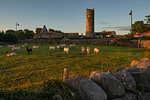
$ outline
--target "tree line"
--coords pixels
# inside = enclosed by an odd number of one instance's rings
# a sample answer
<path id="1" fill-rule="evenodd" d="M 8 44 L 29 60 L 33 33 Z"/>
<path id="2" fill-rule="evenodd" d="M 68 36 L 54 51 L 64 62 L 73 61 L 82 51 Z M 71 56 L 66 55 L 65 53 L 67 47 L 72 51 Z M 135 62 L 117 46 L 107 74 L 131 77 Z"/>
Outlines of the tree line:
<path id="1" fill-rule="evenodd" d="M 16 31 L 12 30 L 7 30 L 5 33 L 4 31 L 0 32 L 0 42 L 6 42 L 17 43 L 18 40 L 31 39 L 33 39 L 34 35 L 34 32 L 32 30 L 24 29 L 25 30 L 20 30 Z"/>
<path id="2" fill-rule="evenodd" d="M 132 28 L 130 33 L 127 35 L 126 36 L 127 39 L 131 39 L 135 37 L 134 36 L 138 31 L 138 33 L 142 33 L 150 31 L 150 15 L 145 16 L 146 18 L 145 20 L 144 18 L 144 21 L 142 20 L 143 21 L 136 21 L 133 25 L 132 23 Z M 144 37 L 143 37 L 141 38 L 146 38 Z M 145 22 L 144 22 L 145 21 L 147 21 Z"/>

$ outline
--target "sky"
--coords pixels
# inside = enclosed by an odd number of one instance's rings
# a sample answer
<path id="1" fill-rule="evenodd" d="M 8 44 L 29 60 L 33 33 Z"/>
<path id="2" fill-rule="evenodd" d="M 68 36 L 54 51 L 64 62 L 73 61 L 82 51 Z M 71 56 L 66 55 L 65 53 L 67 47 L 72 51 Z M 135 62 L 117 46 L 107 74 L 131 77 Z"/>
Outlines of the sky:
<path id="1" fill-rule="evenodd" d="M 36 28 L 38 27 L 42 28 L 45 24 L 47 28 L 52 28 L 58 30 L 60 30 L 66 33 L 71 32 L 77 32 L 81 34 L 85 34 L 86 26 L 86 8 L 90 9 L 94 8 L 95 10 L 95 32 L 108 31 L 116 31 L 117 34 L 120 35 L 128 34 L 130 29 L 131 22 L 131 17 L 129 14 L 131 9 L 133 12 L 133 22 L 138 21 L 144 20 L 146 15 L 150 15 L 150 0 L 0 0 L 0 31 L 4 30 L 5 31 L 9 29 L 11 29 L 15 30 L 16 24 L 17 23 L 19 23 L 18 30 L 23 29 L 21 30 L 27 29 L 35 31 Z"/>

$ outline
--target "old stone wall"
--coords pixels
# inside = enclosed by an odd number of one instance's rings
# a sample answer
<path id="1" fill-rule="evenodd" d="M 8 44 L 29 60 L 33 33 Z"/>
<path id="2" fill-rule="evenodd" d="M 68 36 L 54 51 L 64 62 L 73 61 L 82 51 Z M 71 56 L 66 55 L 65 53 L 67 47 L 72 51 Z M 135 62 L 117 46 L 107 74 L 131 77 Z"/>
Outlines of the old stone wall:
<path id="1" fill-rule="evenodd" d="M 59 44 L 82 44 L 87 45 L 85 44 L 94 45 L 111 45 L 111 38 L 102 38 L 100 39 L 32 39 L 22 40 L 18 42 L 21 43 L 42 43 L 40 44 L 44 43 Z"/>
<path id="2" fill-rule="evenodd" d="M 82 98 L 84 100 L 150 100 L 150 58 L 144 58 L 139 61 L 134 60 L 134 61 L 131 62 L 131 67 L 121 68 L 115 70 L 117 71 L 113 72 L 110 72 L 110 71 L 106 73 L 107 72 L 96 71 L 91 73 L 90 78 L 90 79 L 80 76 L 78 76 L 78 75 L 66 80 L 65 81 L 67 85 L 77 91 Z"/>

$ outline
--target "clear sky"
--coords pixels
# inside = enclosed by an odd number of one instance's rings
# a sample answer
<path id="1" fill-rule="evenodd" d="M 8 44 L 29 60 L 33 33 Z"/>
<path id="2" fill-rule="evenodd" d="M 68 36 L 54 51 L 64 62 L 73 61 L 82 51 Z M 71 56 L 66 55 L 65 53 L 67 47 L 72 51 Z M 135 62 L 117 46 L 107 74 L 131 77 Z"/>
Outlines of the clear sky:
<path id="1" fill-rule="evenodd" d="M 61 30 L 64 32 L 77 32 L 85 34 L 86 20 L 86 8 L 90 8 L 88 9 L 94 8 L 95 10 L 95 32 L 98 32 L 106 30 L 110 31 L 115 30 L 117 34 L 126 34 L 129 32 L 130 26 L 130 15 L 129 17 L 130 10 L 133 10 L 133 22 L 137 21 L 138 20 L 144 20 L 146 15 L 150 15 L 150 0 L 0 0 L 0 31 L 3 30 L 14 29 L 15 31 L 15 24 L 16 22 L 20 24 L 20 26 L 18 26 L 18 29 L 29 29 L 35 31 L 35 28 L 39 27 L 43 27 L 45 24 L 47 28 L 51 28 L 59 30 Z"/>

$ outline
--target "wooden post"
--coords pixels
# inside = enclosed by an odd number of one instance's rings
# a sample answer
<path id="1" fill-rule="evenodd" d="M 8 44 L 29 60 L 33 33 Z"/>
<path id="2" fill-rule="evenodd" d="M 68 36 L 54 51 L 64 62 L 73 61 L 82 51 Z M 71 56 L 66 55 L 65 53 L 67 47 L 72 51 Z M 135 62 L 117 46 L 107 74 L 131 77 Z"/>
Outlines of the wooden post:
<path id="1" fill-rule="evenodd" d="M 69 68 L 64 68 L 64 72 L 63 81 L 67 80 L 69 77 Z"/>

